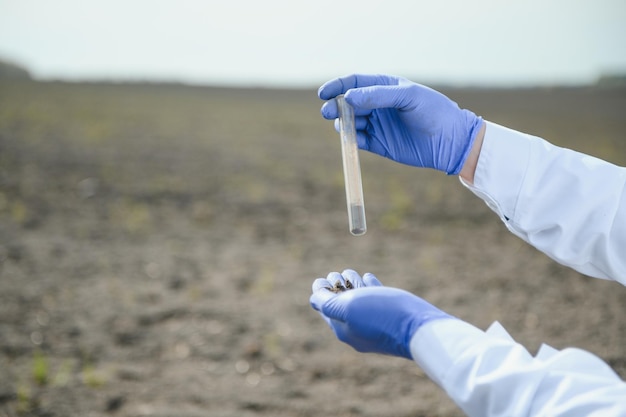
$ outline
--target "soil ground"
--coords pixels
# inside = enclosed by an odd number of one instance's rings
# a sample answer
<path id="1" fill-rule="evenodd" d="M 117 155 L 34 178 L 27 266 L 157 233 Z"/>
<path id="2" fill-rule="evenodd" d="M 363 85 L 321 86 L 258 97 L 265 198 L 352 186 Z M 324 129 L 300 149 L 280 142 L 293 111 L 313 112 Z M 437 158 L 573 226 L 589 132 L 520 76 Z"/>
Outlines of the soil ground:
<path id="1" fill-rule="evenodd" d="M 174 85 L 0 83 L 0 416 L 307 416 L 462 416 L 454 404 L 411 361 L 358 353 L 339 342 L 308 303 L 312 280 L 346 268 L 375 273 L 385 284 L 411 290 L 443 309 L 484 329 L 496 319 L 533 353 L 544 342 L 558 348 L 575 346 L 591 351 L 607 361 L 623 378 L 626 374 L 626 289 L 617 283 L 588 278 L 559 265 L 510 234 L 493 213 L 454 178 L 432 171 L 409 168 L 363 152 L 361 160 L 369 231 L 358 239 L 349 235 L 338 137 L 331 124 L 318 116 L 320 103 L 313 90 L 228 89 Z M 626 89 L 592 87 L 518 90 L 443 89 L 448 95 L 486 118 L 622 165 L 626 164 Z"/>

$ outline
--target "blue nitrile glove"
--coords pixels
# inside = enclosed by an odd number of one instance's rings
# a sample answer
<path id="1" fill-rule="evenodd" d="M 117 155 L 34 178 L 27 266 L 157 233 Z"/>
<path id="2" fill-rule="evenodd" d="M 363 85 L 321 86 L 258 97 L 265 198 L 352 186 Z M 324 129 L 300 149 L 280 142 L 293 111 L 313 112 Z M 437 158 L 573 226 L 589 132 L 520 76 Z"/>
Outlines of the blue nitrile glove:
<path id="1" fill-rule="evenodd" d="M 347 343 L 359 352 L 370 352 L 402 357 L 412 359 L 409 347 L 410 340 L 421 325 L 434 319 L 450 318 L 451 316 L 420 298 L 404 290 L 383 286 L 373 274 L 367 273 L 361 278 L 354 270 L 346 270 L 341 273 L 331 272 L 326 279 L 320 278 L 315 280 L 312 287 L 313 293 L 310 298 L 311 306 L 321 314 L 341 341 Z M 340 286 L 348 289 L 343 292 L 335 293 L 329 288 Z"/>
<path id="2" fill-rule="evenodd" d="M 319 88 L 318 94 L 321 99 L 330 100 L 323 105 L 321 111 L 324 118 L 333 120 L 338 117 L 336 101 L 331 99 L 345 92 L 345 101 L 354 107 L 356 118 L 357 140 L 359 148 L 370 151 L 398 162 L 413 166 L 431 168 L 455 175 L 459 173 L 472 147 L 474 140 L 481 128 L 483 120 L 470 111 L 459 108 L 457 104 L 442 94 L 427 87 L 400 77 L 385 75 L 360 75 L 356 74 L 330 80 Z"/>

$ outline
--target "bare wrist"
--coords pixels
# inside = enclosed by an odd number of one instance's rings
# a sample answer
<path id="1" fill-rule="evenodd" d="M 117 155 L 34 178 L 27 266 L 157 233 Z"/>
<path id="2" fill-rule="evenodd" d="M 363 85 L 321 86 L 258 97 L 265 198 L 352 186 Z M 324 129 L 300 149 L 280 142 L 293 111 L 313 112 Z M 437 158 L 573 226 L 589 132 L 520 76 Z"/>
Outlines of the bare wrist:
<path id="1" fill-rule="evenodd" d="M 480 154 L 485 133 L 486 129 L 486 123 L 483 121 L 482 125 L 475 139 L 469 154 L 459 174 L 461 178 L 470 184 L 474 184 L 474 177 Z"/>

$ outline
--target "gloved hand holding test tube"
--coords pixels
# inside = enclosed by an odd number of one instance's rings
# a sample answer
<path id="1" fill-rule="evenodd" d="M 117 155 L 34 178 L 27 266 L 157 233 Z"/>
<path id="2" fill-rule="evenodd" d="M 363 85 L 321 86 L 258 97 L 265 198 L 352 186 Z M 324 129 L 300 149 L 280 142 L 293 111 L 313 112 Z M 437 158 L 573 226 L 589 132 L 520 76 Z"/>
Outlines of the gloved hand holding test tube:
<path id="1" fill-rule="evenodd" d="M 343 95 L 336 96 L 339 115 L 339 130 L 341 141 L 342 156 L 346 195 L 349 224 L 350 233 L 355 236 L 360 236 L 366 233 L 367 228 L 366 222 L 360 165 L 356 136 L 355 119 L 354 111 L 351 105 L 346 102 Z"/>

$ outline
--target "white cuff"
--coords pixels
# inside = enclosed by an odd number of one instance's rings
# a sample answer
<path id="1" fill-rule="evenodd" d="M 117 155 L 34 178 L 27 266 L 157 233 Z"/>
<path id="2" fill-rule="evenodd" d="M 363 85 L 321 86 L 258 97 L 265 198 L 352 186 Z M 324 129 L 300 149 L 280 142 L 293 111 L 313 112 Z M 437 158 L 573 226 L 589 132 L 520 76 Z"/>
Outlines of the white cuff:
<path id="1" fill-rule="evenodd" d="M 428 322 L 421 327 L 412 338 L 409 345 L 413 359 L 428 376 L 438 385 L 444 388 L 442 384 L 448 372 L 459 358 L 475 348 L 498 339 L 513 341 L 499 323 L 494 323 L 486 333 L 469 323 L 456 319 L 440 319 Z"/>
<path id="2" fill-rule="evenodd" d="M 509 219 L 514 218 L 517 201 L 526 173 L 530 157 L 530 144 L 533 137 L 529 135 L 486 121 L 486 130 L 474 177 L 474 185 L 470 185 L 461 179 L 462 184 L 483 200 L 505 222 Z"/>

